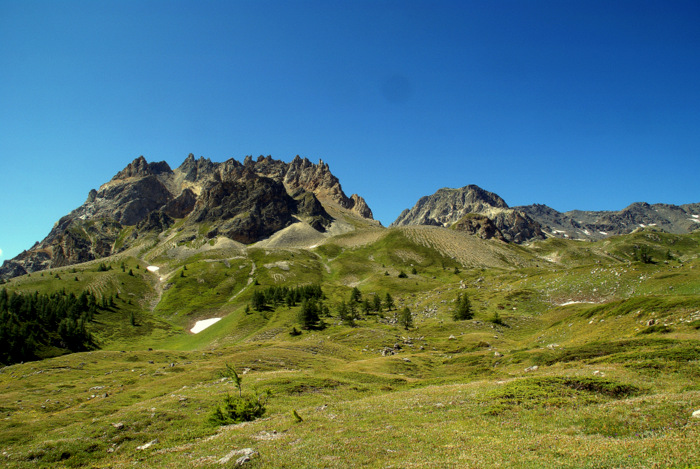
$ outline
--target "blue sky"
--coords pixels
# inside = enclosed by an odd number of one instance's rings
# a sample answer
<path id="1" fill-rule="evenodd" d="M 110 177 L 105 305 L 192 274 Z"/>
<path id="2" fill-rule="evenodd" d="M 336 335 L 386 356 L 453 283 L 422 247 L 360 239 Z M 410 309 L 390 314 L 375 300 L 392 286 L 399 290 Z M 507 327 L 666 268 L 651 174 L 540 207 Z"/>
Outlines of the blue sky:
<path id="1" fill-rule="evenodd" d="M 139 155 L 178 167 L 189 153 L 219 161 L 263 154 L 288 161 L 296 155 L 327 161 L 348 195 L 356 192 L 365 198 L 379 220 L 388 226 L 404 208 L 440 188 L 476 184 L 503 197 L 510 206 L 544 202 L 556 209 L 618 210 L 636 201 L 682 204 L 700 201 L 700 3 L 696 1 L 360 1 L 69 1 L 0 0 L 0 260 L 10 258 L 44 238 L 58 219 L 84 202 L 90 189 L 98 187 Z"/>

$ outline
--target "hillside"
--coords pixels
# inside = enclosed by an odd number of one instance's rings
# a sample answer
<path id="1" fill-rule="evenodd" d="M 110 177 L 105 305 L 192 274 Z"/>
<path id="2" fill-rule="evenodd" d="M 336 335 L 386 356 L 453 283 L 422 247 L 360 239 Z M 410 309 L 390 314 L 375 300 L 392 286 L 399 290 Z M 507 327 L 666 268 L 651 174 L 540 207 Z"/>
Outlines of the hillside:
<path id="1" fill-rule="evenodd" d="M 543 206 L 509 208 L 502 198 L 474 186 L 443 190 L 422 199 L 387 229 L 377 222 L 361 196 L 347 197 L 326 164 L 295 158 L 290 164 L 267 157 L 217 163 L 191 156 L 177 169 L 138 158 L 88 197 L 85 203 L 59 221 L 46 239 L 3 266 L 0 288 L 0 461 L 7 467 L 223 467 L 297 468 L 398 467 L 629 468 L 690 467 L 700 460 L 700 231 L 693 231 L 696 206 L 663 207 L 638 204 L 617 214 L 559 213 Z M 573 239 L 605 223 L 616 225 L 599 238 Z"/>
<path id="2" fill-rule="evenodd" d="M 245 467 L 455 467 L 687 467 L 700 460 L 697 442 L 700 433 L 698 376 L 700 349 L 700 235 L 676 235 L 649 229 L 592 243 L 553 238 L 521 246 L 433 226 L 382 229 L 351 216 L 337 232 L 318 239 L 292 224 L 279 237 L 246 246 L 223 237 L 185 236 L 176 224 L 148 241 L 105 259 L 18 276 L 1 287 L 15 293 L 83 292 L 114 299 L 114 307 L 99 310 L 86 326 L 99 348 L 5 367 L 0 370 L 2 460 L 7 467 L 170 467 L 174 466 L 215 467 L 236 462 L 246 447 L 256 451 Z M 301 304 L 251 308 L 256 295 L 281 286 L 320 285 L 324 295 L 323 328 L 305 330 L 299 320 Z M 271 390 L 264 419 L 223 427 L 208 422 L 215 406 L 238 391 L 225 365 L 239 371 L 244 395 Z M 473 320 L 452 320 L 457 294 L 467 294 L 473 307 Z M 354 287 L 362 295 L 353 321 L 341 318 L 340 305 L 350 303 Z M 198 320 L 222 318 L 198 334 L 188 332 Z M 409 308 L 414 326 L 406 330 L 399 322 L 401 310 Z M 372 305 L 376 296 L 383 302 L 380 311 L 364 310 L 362 300 Z M 388 310 L 383 301 L 389 292 L 396 306 Z M 642 249 L 647 263 L 635 260 Z"/>

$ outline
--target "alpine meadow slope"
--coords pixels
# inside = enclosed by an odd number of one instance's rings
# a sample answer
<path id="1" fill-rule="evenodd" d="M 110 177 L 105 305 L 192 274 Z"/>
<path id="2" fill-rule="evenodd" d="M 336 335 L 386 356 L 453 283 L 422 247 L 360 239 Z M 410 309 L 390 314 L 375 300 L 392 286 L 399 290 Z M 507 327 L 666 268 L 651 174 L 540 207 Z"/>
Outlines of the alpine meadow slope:
<path id="1" fill-rule="evenodd" d="M 619 468 L 693 467 L 700 459 L 700 232 L 692 229 L 698 204 L 679 207 L 637 205 L 616 214 L 556 214 L 550 209 L 509 208 L 503 199 L 476 186 L 439 190 L 402 214 L 390 228 L 380 226 L 361 196 L 347 197 L 325 163 L 298 158 L 287 164 L 268 157 L 216 163 L 191 156 L 177 170 L 139 158 L 89 196 L 86 203 L 60 220 L 45 240 L 4 265 L 0 294 L 0 390 L 0 460 L 6 467 L 217 467 L 237 465 L 254 468 L 438 467 Z M 587 239 L 579 234 L 627 220 Z M 241 423 L 242 405 L 256 409 Z"/>

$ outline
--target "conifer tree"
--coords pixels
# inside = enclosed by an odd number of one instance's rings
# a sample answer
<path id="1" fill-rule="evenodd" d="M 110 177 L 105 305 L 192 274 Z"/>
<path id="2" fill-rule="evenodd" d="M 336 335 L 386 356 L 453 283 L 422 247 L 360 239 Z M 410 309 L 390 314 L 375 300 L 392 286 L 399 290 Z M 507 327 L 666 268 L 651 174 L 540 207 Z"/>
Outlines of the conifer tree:
<path id="1" fill-rule="evenodd" d="M 382 308 L 382 301 L 379 295 L 375 293 L 373 300 L 373 310 L 376 312 L 381 312 Z"/>
<path id="2" fill-rule="evenodd" d="M 311 298 L 302 300 L 301 309 L 299 315 L 300 322 L 301 322 L 304 329 L 311 329 L 317 327 L 320 320 L 318 312 L 318 305 L 314 299 Z"/>
<path id="3" fill-rule="evenodd" d="M 464 295 L 458 293 L 456 300 L 456 305 L 455 310 L 453 314 L 453 318 L 455 321 L 460 320 L 465 320 L 472 319 L 474 315 L 472 311 L 471 303 L 468 296 L 465 292 Z"/>
<path id="4" fill-rule="evenodd" d="M 344 300 L 338 305 L 338 315 L 342 322 L 350 326 L 354 326 L 354 319 L 347 305 Z"/>
<path id="5" fill-rule="evenodd" d="M 391 311 L 394 307 L 394 301 L 391 295 L 387 292 L 386 294 L 384 303 L 388 311 Z"/>
<path id="6" fill-rule="evenodd" d="M 413 326 L 413 320 L 411 312 L 409 308 L 405 307 L 399 314 L 398 319 L 399 324 L 408 330 Z"/>
<path id="7" fill-rule="evenodd" d="M 354 287 L 351 293 L 350 297 L 350 301 L 356 303 L 361 301 L 362 297 L 362 295 L 360 291 L 357 287 Z"/>

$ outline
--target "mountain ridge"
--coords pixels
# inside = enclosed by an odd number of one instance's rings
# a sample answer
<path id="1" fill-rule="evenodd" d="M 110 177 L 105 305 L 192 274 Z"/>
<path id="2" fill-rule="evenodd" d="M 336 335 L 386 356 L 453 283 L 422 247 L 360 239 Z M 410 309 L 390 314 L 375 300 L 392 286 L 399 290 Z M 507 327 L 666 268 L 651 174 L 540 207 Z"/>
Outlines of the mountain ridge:
<path id="1" fill-rule="evenodd" d="M 336 206 L 344 210 L 345 215 L 375 223 L 371 209 L 361 196 L 354 194 L 348 197 L 326 163 L 321 160 L 316 164 L 297 156 L 289 163 L 262 156 L 254 160 L 249 156 L 242 162 L 232 159 L 219 163 L 190 154 L 179 167 L 173 170 L 165 161 L 149 163 L 143 156 L 138 157 L 97 189 L 90 190 L 86 202 L 61 218 L 43 240 L 14 258 L 5 261 L 0 269 L 0 278 L 10 278 L 28 273 L 102 258 L 119 252 L 135 244 L 140 236 L 162 232 L 180 220 L 181 228 L 196 233 L 200 231 L 209 239 L 221 236 L 246 244 L 261 240 L 297 222 L 306 223 L 319 232 L 325 232 L 335 220 L 326 210 Z"/>
<path id="2" fill-rule="evenodd" d="M 469 228 L 460 227 L 458 223 L 471 213 L 486 216 L 508 241 L 519 243 L 549 237 L 555 237 L 585 240 L 597 240 L 612 235 L 632 233 L 637 228 L 656 227 L 673 234 L 689 233 L 700 228 L 700 203 L 678 205 L 666 204 L 649 204 L 645 202 L 636 202 L 618 211 L 590 211 L 578 210 L 559 212 L 547 205 L 537 204 L 510 207 L 500 196 L 474 185 L 468 185 L 461 188 L 441 188 L 431 195 L 421 197 L 411 209 L 405 209 L 390 226 L 429 225 L 475 230 L 473 226 Z M 492 229 L 488 229 L 489 237 L 498 235 Z"/>
<path id="3" fill-rule="evenodd" d="M 296 223 L 307 224 L 312 231 L 296 231 L 321 234 L 308 237 L 320 240 L 329 234 L 329 228 L 348 217 L 378 226 L 366 201 L 357 194 L 346 196 L 338 179 L 323 160 L 314 163 L 297 155 L 289 163 L 266 156 L 246 156 L 242 162 L 232 158 L 220 163 L 189 154 L 180 166 L 174 169 L 165 161 L 149 162 L 142 155 L 133 160 L 97 189 L 90 190 L 85 203 L 59 219 L 45 239 L 0 266 L 0 278 L 6 279 L 33 272 L 107 257 L 137 244 L 140 238 L 157 235 L 177 224 L 179 230 L 189 230 L 191 239 L 202 234 L 207 240 L 221 236 L 246 245 L 269 238 Z M 575 210 L 561 213 L 544 204 L 511 207 L 499 195 L 472 184 L 459 188 L 441 188 L 431 195 L 421 197 L 411 209 L 405 209 L 389 227 L 427 225 L 446 227 L 486 239 L 520 243 L 555 237 L 592 241 L 650 226 L 677 234 L 691 232 L 700 228 L 700 203 L 682 205 L 634 203 L 619 211 L 593 211 Z M 343 230 L 354 230 L 353 223 L 343 223 Z"/>

